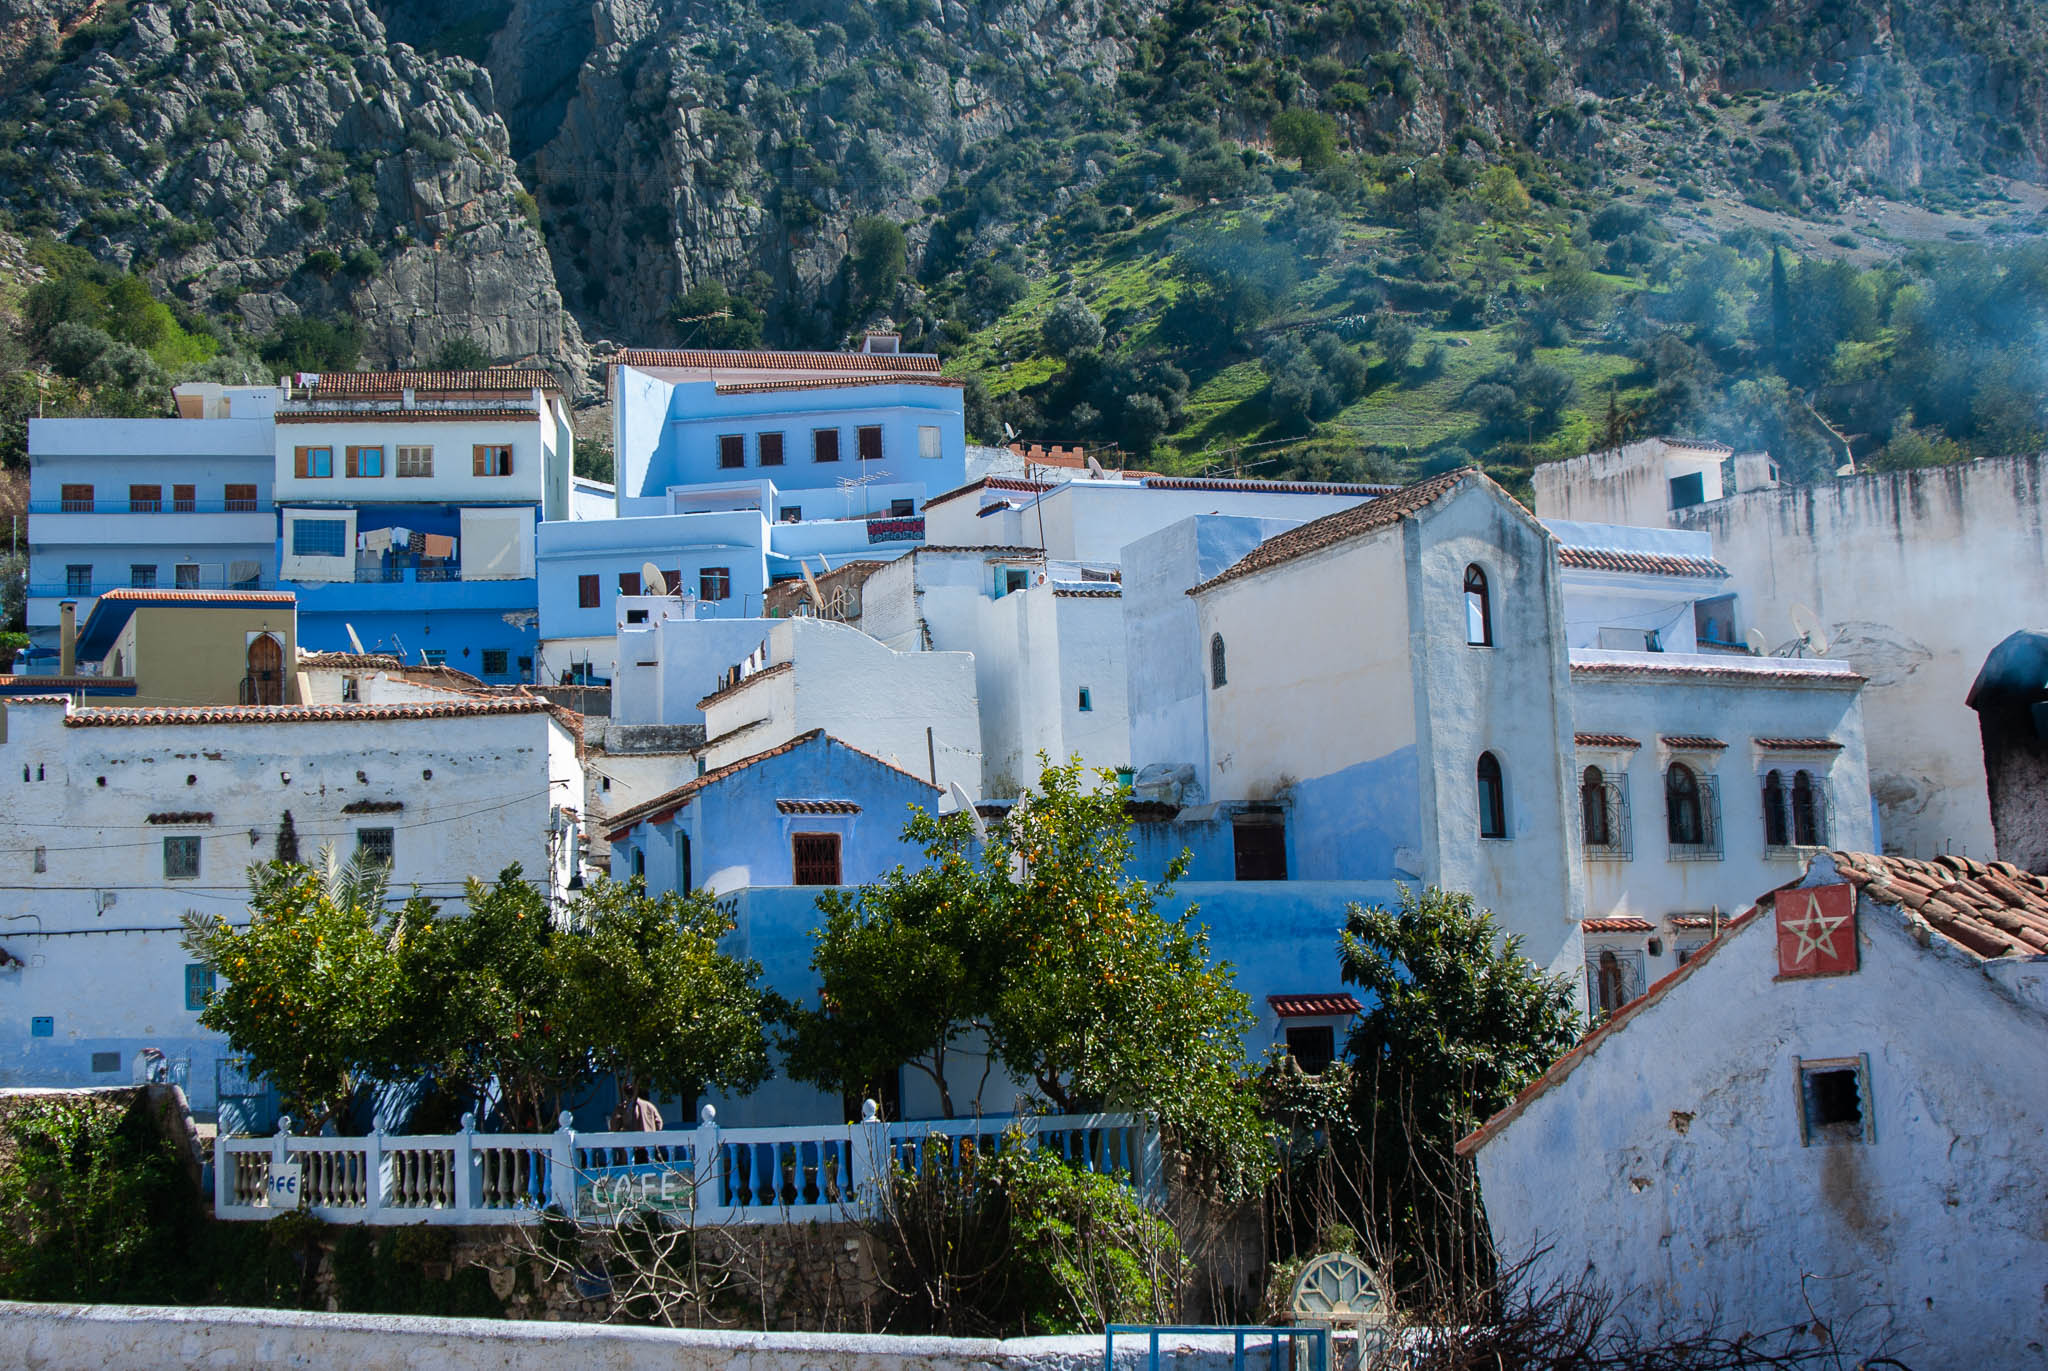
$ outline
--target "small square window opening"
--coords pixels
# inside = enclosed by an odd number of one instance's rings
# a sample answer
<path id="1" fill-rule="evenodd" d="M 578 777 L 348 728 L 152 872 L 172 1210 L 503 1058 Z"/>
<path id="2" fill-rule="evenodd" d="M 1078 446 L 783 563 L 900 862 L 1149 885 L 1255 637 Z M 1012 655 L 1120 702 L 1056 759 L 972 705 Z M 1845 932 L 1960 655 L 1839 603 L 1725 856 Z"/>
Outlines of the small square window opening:
<path id="1" fill-rule="evenodd" d="M 1802 1062 L 1800 1068 L 1800 1092 L 1802 1139 L 1803 1144 L 1871 1141 L 1867 1094 L 1867 1059 L 1857 1058 Z"/>
<path id="2" fill-rule="evenodd" d="M 1285 1038 L 1288 1054 L 1304 1074 L 1319 1075 L 1331 1065 L 1335 1058 L 1334 1028 L 1328 1024 L 1286 1029 Z"/>
<path id="3" fill-rule="evenodd" d="M 196 836 L 171 836 L 163 839 L 163 874 L 166 879 L 196 879 L 200 873 L 200 838 Z"/>
<path id="4" fill-rule="evenodd" d="M 507 650 L 486 649 L 482 653 L 482 671 L 484 675 L 507 675 L 509 664 L 509 654 Z"/>
<path id="5" fill-rule="evenodd" d="M 395 829 L 388 827 L 358 829 L 357 834 L 357 852 L 366 859 L 388 867 L 393 863 L 395 848 L 394 837 Z"/>

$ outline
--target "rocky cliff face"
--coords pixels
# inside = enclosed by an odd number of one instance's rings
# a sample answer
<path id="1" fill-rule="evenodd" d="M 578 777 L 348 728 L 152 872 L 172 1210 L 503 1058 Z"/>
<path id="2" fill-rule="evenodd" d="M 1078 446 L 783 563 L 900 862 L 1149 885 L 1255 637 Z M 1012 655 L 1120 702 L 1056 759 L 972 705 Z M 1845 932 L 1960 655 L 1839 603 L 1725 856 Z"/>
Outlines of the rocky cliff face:
<path id="1" fill-rule="evenodd" d="M 259 335 L 299 312 L 353 314 L 364 325 L 367 357 L 388 363 L 419 359 L 449 336 L 470 335 L 501 358 L 576 359 L 581 335 L 562 309 L 531 199 L 520 185 L 488 70 L 458 57 L 429 58 L 391 39 L 368 4 L 278 0 L 223 0 L 125 5 L 30 0 L 0 21 L 13 72 L 0 187 L 18 223 L 74 238 L 108 261 L 146 270 L 191 303 L 227 310 Z"/>
<path id="2" fill-rule="evenodd" d="M 1205 128 L 1256 144 L 1283 105 L 1329 112 L 1354 146 L 1370 150 L 1525 147 L 1545 156 L 1643 169 L 1802 210 L 1853 178 L 1910 189 L 1939 167 L 2038 177 L 2048 160 L 2048 49 L 2042 1 L 1929 0 L 1911 7 L 1819 0 L 1326 0 L 1277 7 L 1212 0 L 460 0 L 0 0 L 0 200 L 22 226 L 62 233 L 262 332 L 295 311 L 359 316 L 373 361 L 409 361 L 451 335 L 472 335 L 499 357 L 582 360 L 584 331 L 647 344 L 675 338 L 673 301 L 707 279 L 747 291 L 782 342 L 827 342 L 848 324 L 844 263 L 853 222 L 874 213 L 907 225 L 913 262 L 944 217 L 948 260 L 963 269 L 1026 237 L 1070 187 L 958 205 L 961 189 L 1008 141 L 1057 132 L 1079 190 L 1130 148 L 1181 142 Z M 1791 94 L 1764 128 L 1719 118 L 1704 96 L 1759 86 Z M 917 307 L 914 288 L 881 308 Z"/>

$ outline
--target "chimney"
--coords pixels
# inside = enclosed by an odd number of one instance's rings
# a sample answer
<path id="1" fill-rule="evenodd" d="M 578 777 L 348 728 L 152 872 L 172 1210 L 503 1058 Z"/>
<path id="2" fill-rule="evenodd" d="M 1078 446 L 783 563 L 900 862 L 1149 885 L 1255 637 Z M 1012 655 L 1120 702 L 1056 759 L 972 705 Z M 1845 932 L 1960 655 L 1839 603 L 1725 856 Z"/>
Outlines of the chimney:
<path id="1" fill-rule="evenodd" d="M 1767 451 L 1736 453 L 1732 459 L 1736 493 L 1775 489 L 1779 484 L 1777 466 Z"/>
<path id="2" fill-rule="evenodd" d="M 60 602 L 60 676 L 67 678 L 72 677 L 76 671 L 77 601 L 68 599 Z"/>

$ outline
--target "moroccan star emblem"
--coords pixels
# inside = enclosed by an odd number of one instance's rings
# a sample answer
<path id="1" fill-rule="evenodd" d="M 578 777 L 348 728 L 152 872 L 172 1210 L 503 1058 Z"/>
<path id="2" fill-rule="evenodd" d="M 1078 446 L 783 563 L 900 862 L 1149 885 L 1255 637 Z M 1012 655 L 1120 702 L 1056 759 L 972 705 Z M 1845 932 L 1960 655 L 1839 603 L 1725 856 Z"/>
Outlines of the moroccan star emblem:
<path id="1" fill-rule="evenodd" d="M 1782 927 L 1794 935 L 1797 942 L 1790 961 L 1797 964 L 1816 956 L 1833 961 L 1841 955 L 1835 945 L 1836 934 L 1851 921 L 1848 914 L 1831 915 L 1825 912 L 1816 893 L 1809 891 L 1786 892 L 1796 901 L 1803 900 L 1803 906 L 1794 904 L 1794 917 L 1783 920 Z"/>

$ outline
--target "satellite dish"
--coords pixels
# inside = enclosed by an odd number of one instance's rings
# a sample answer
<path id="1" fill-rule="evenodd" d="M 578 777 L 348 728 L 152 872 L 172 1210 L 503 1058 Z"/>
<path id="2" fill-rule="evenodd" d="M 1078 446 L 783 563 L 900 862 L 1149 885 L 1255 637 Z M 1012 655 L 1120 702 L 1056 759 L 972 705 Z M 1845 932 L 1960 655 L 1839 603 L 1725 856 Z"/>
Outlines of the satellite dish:
<path id="1" fill-rule="evenodd" d="M 806 564 L 799 560 L 799 565 L 813 605 L 814 613 L 822 617 L 825 605 L 823 594 L 814 576 Z"/>
<path id="2" fill-rule="evenodd" d="M 1761 631 L 1752 627 L 1746 634 L 1746 642 L 1753 654 L 1759 656 L 1770 656 L 1769 645 Z"/>
<path id="3" fill-rule="evenodd" d="M 1085 458 L 1087 469 L 1092 478 L 1104 480 L 1108 479 L 1106 472 L 1100 463 L 1092 454 L 1088 454 Z"/>
<path id="4" fill-rule="evenodd" d="M 345 631 L 355 653 L 359 655 L 366 655 L 365 649 L 359 636 L 351 624 L 344 623 Z"/>
<path id="5" fill-rule="evenodd" d="M 958 781 L 951 781 L 949 785 L 949 790 L 959 810 L 970 816 L 977 842 L 985 846 L 988 840 L 987 826 L 971 798 Z"/>
<path id="6" fill-rule="evenodd" d="M 664 575 L 655 564 L 650 561 L 644 563 L 641 571 L 644 593 L 657 596 L 664 596 L 670 593 Z"/>
<path id="7" fill-rule="evenodd" d="M 1829 646 L 1828 633 L 1815 612 L 1804 604 L 1794 603 L 1790 608 L 1790 615 L 1803 651 L 1810 651 L 1815 657 L 1826 657 Z"/>

